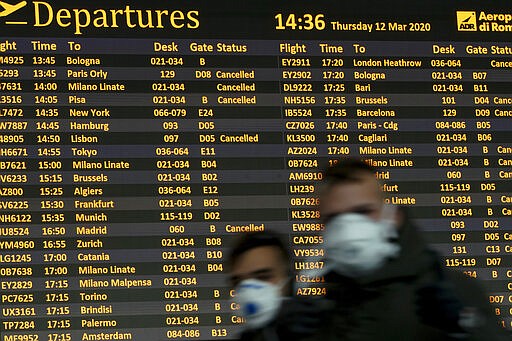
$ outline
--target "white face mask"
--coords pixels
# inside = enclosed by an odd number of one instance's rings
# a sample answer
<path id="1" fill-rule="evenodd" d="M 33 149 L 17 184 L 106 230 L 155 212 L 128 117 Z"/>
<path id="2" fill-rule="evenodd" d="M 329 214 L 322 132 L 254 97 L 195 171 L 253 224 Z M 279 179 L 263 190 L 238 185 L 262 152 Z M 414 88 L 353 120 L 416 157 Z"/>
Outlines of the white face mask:
<path id="1" fill-rule="evenodd" d="M 240 313 L 245 318 L 247 327 L 252 329 L 262 327 L 275 318 L 280 307 L 282 299 L 281 293 L 282 285 L 277 285 L 267 282 L 255 279 L 248 279 L 239 283 L 239 284 L 236 288 L 236 295 L 233 300 L 240 306 Z"/>
<path id="2" fill-rule="evenodd" d="M 355 213 L 339 214 L 326 224 L 324 236 L 324 244 L 326 255 L 327 270 L 333 270 L 343 275 L 354 278 L 369 274 L 380 268 L 385 262 L 387 258 L 393 257 L 398 255 L 400 248 L 397 244 L 390 242 L 389 239 L 396 236 L 396 229 L 391 219 L 383 219 L 376 221 L 364 215 Z"/>

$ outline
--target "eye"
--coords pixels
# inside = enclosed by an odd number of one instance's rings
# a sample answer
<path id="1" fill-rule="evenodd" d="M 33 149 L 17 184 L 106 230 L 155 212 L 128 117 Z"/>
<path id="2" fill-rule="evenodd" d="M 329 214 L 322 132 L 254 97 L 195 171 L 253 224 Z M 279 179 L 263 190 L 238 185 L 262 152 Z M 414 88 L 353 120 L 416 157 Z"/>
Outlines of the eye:
<path id="1" fill-rule="evenodd" d="M 232 288 L 236 287 L 241 281 L 242 280 L 238 277 L 230 277 L 228 281 Z"/>
<path id="2" fill-rule="evenodd" d="M 351 212 L 354 213 L 355 213 L 363 215 L 372 215 L 374 212 L 374 210 L 369 208 L 360 208 L 355 210 Z"/>
<path id="3" fill-rule="evenodd" d="M 325 224 L 329 223 L 334 217 L 338 215 L 339 214 L 330 214 L 328 215 L 323 215 L 322 218 L 322 222 Z"/>
<path id="4" fill-rule="evenodd" d="M 256 276 L 255 277 L 255 278 L 262 281 L 266 281 L 267 282 L 272 280 L 274 276 L 271 274 L 261 274 Z"/>

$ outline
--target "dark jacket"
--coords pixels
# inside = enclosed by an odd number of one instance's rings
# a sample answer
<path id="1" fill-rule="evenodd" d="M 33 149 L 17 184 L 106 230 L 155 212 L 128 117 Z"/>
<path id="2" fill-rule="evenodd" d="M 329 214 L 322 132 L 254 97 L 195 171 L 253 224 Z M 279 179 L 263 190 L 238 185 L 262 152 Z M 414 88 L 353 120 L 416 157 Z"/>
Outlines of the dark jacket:
<path id="1" fill-rule="evenodd" d="M 441 266 L 435 253 L 429 250 L 409 220 L 400 228 L 399 242 L 401 249 L 399 257 L 391 260 L 382 268 L 372 275 L 354 280 L 332 272 L 326 275 L 327 289 L 327 299 L 335 302 L 335 308 L 327 314 L 328 318 L 315 335 L 304 339 L 311 340 L 341 340 L 345 341 L 358 340 L 456 340 L 463 336 L 463 340 L 491 340 L 511 340 L 498 325 L 497 320 L 477 282 L 458 271 L 448 270 Z M 450 284 L 454 289 L 453 291 L 464 307 L 476 308 L 479 318 L 479 326 L 461 333 L 448 332 L 425 324 L 417 312 L 418 308 L 417 293 L 419 289 L 441 281 Z"/>
<path id="2" fill-rule="evenodd" d="M 267 325 L 259 329 L 245 330 L 241 335 L 239 340 L 244 341 L 271 341 L 294 340 L 299 340 L 307 334 L 308 335 L 315 331 L 323 321 L 325 313 L 329 310 L 325 309 L 325 301 L 316 299 L 286 297 L 282 302 L 281 307 L 276 318 Z"/>
<path id="3" fill-rule="evenodd" d="M 305 316 L 297 319 L 292 305 L 286 303 L 275 321 L 263 329 L 245 332 L 240 340 L 247 341 L 303 340 L 312 341 L 325 341 L 338 340 L 343 341 L 362 340 L 419 341 L 423 340 L 510 341 L 510 336 L 501 328 L 477 281 L 468 277 L 459 271 L 450 270 L 441 265 L 436 254 L 429 250 L 412 223 L 407 220 L 401 227 L 398 240 L 401 250 L 399 257 L 391 260 L 381 269 L 369 276 L 355 280 L 333 272 L 326 274 L 327 295 L 325 299 L 309 300 L 308 304 L 325 300 L 321 306 L 330 308 L 319 313 L 317 304 L 310 310 L 315 317 L 320 316 L 321 320 L 316 325 L 316 331 L 307 335 L 294 333 L 289 330 L 291 325 L 297 326 Z M 462 306 L 476 308 L 482 324 L 477 327 L 462 333 L 443 330 L 424 323 L 418 313 L 418 290 L 440 282 L 449 283 Z M 306 316 L 309 309 L 303 310 Z"/>

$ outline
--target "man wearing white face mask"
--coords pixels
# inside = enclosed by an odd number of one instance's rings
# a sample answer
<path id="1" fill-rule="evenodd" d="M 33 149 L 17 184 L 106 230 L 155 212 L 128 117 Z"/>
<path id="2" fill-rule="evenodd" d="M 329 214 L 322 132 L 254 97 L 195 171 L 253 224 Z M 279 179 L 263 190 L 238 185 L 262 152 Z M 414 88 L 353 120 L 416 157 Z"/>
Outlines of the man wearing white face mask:
<path id="1" fill-rule="evenodd" d="M 383 266 L 387 259 L 398 256 L 400 249 L 399 245 L 391 240 L 397 236 L 397 231 L 393 221 L 395 212 L 393 206 L 384 206 L 381 213 L 383 216 L 376 220 L 369 217 L 364 214 L 351 212 L 339 214 L 329 219 L 326 225 L 326 231 L 324 235 L 327 260 L 327 266 L 324 270 L 333 270 L 352 278 L 365 276 L 370 274 L 374 271 Z"/>
<path id="2" fill-rule="evenodd" d="M 429 250 L 412 223 L 406 216 L 405 211 L 384 204 L 384 197 L 375 175 L 376 170 L 362 161 L 354 159 L 344 159 L 326 171 L 323 187 L 320 192 L 320 213 L 325 225 L 324 237 L 325 257 L 325 268 L 315 275 L 324 275 L 327 283 L 327 299 L 336 302 L 336 306 L 330 313 L 324 325 L 310 340 L 459 340 L 505 340 L 509 339 L 497 324 L 495 316 L 478 285 L 461 273 L 442 269 L 435 253 Z"/>
<path id="3" fill-rule="evenodd" d="M 321 313 L 324 309 L 307 300 L 302 300 L 290 297 L 290 267 L 288 250 L 277 234 L 265 230 L 265 232 L 245 233 L 232 250 L 228 261 L 230 269 L 230 281 L 235 294 L 233 299 L 240 309 L 234 313 L 245 319 L 244 330 L 239 340 L 248 341 L 265 340 L 269 341 L 288 340 L 310 334 L 323 322 Z"/>

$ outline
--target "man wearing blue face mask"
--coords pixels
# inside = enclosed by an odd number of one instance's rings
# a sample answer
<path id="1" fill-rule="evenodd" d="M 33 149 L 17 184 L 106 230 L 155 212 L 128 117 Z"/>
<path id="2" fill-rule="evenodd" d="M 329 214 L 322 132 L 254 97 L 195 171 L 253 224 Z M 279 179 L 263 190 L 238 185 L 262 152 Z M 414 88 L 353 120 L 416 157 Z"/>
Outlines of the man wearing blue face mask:
<path id="1" fill-rule="evenodd" d="M 508 340 L 509 338 L 497 324 L 497 320 L 478 285 L 460 272 L 442 268 L 435 253 L 427 248 L 416 229 L 403 210 L 384 204 L 384 196 L 376 176 L 376 169 L 357 159 L 345 159 L 327 170 L 320 193 L 320 213 L 324 224 L 325 268 L 313 275 L 324 275 L 327 283 L 327 299 L 336 302 L 336 306 L 329 314 L 324 326 L 310 340 L 469 340 Z"/>
<path id="2" fill-rule="evenodd" d="M 240 340 L 247 341 L 267 340 L 268 341 L 287 340 L 311 334 L 321 324 L 323 307 L 319 306 L 308 300 L 295 299 L 291 297 L 290 276 L 290 266 L 288 250 L 277 234 L 265 230 L 265 232 L 247 233 L 242 236 L 232 250 L 228 260 L 230 271 L 230 283 L 235 293 L 233 300 L 239 308 L 235 313 L 244 318 L 245 322 Z"/>

